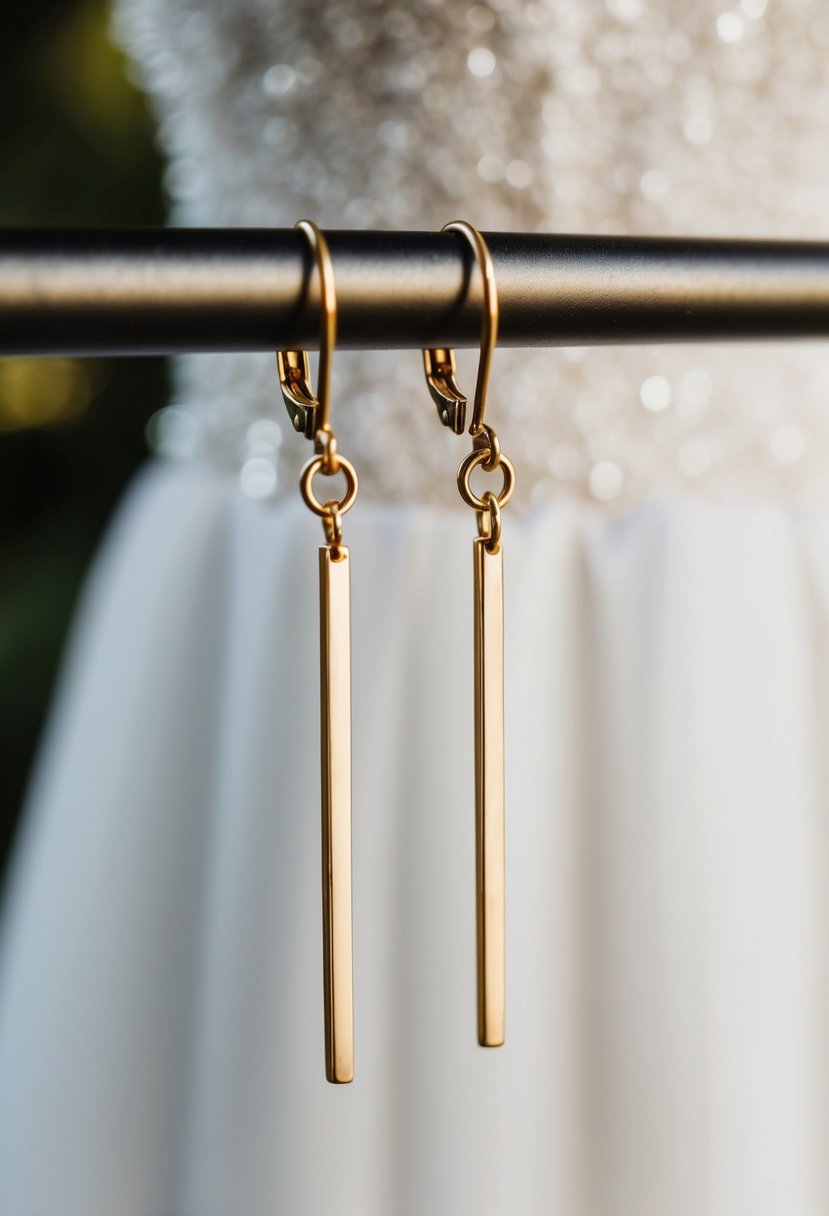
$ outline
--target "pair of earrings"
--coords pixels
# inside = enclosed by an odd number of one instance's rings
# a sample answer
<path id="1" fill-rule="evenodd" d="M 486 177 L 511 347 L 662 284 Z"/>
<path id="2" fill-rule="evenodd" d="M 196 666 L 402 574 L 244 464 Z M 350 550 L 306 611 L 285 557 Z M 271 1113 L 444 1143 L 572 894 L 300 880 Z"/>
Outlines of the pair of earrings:
<path id="1" fill-rule="evenodd" d="M 280 388 L 294 428 L 315 443 L 315 454 L 300 473 L 300 491 L 307 506 L 322 519 L 327 544 L 319 549 L 323 968 L 326 1078 L 333 1083 L 350 1083 L 354 1072 L 351 877 L 351 654 L 349 550 L 342 541 L 342 518 L 355 502 L 359 483 L 353 465 L 339 453 L 330 421 L 331 359 L 336 340 L 337 311 L 333 267 L 327 241 L 315 224 L 304 219 L 296 225 L 306 236 L 319 274 L 322 321 L 317 395 L 312 392 L 306 351 L 279 352 L 277 358 Z M 471 425 L 473 448 L 460 465 L 457 478 L 461 499 L 476 511 L 478 535 L 473 541 L 474 627 L 477 981 L 478 1037 L 481 1046 L 501 1046 L 504 1040 L 505 961 L 503 634 L 503 562 L 500 512 L 514 491 L 515 473 L 493 429 L 484 422 L 491 358 L 497 339 L 499 309 L 491 254 L 481 234 L 465 221 L 454 221 L 442 230 L 460 233 L 470 245 L 484 282 L 481 346 Z M 467 401 L 456 384 L 454 352 L 445 348 L 423 351 L 425 378 L 443 424 L 459 435 L 464 432 Z M 343 498 L 320 501 L 314 491 L 314 478 L 344 473 L 346 486 Z M 489 474 L 501 470 L 503 481 L 500 493 L 474 494 L 470 478 L 478 467 Z"/>

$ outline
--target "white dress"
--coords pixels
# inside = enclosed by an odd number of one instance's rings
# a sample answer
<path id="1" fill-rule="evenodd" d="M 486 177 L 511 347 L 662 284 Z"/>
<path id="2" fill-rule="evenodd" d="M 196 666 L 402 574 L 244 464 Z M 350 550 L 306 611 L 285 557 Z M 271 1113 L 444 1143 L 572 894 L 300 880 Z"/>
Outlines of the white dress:
<path id="1" fill-rule="evenodd" d="M 353 560 L 355 1083 L 335 1088 L 324 1081 L 319 887 L 317 559 L 320 525 L 299 502 L 296 478 L 307 451 L 282 418 L 273 356 L 200 356 L 180 361 L 176 401 L 153 422 L 161 453 L 128 493 L 87 588 L 29 804 L 0 937 L 0 1211 L 5 1216 L 687 1216 L 824 1216 L 829 1207 L 829 896 L 829 499 L 829 360 L 817 344 L 499 352 L 489 415 L 517 469 L 519 492 L 505 512 L 507 779 L 507 1039 L 501 1051 L 476 1046 L 471 607 L 473 514 L 457 502 L 454 473 L 467 445 L 439 427 L 414 353 L 338 355 L 332 422 L 363 486 L 344 527 Z M 580 3 L 262 5 L 255 0 L 120 0 L 119 30 L 157 104 L 177 223 L 286 226 L 306 214 L 331 227 L 433 228 L 460 215 L 487 229 L 828 237 L 829 13 L 819 5 Z"/>

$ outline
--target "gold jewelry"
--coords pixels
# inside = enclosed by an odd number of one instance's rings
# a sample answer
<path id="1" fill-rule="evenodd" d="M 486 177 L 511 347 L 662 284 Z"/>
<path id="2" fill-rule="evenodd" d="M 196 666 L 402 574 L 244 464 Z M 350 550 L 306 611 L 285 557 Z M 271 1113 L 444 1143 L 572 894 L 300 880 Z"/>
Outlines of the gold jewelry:
<path id="1" fill-rule="evenodd" d="M 499 311 L 496 284 L 490 252 L 481 234 L 465 221 L 453 221 L 442 230 L 459 232 L 470 244 L 483 278 L 483 307 L 480 352 L 471 426 L 473 449 L 458 468 L 457 482 L 462 499 L 477 512 L 478 537 L 473 540 L 474 586 L 475 777 L 476 799 L 476 886 L 478 1037 L 480 1045 L 494 1048 L 504 1043 L 505 965 L 504 722 L 503 635 L 503 557 L 501 541 L 501 509 L 511 498 L 515 481 L 514 467 L 502 452 L 496 432 L 484 422 L 491 361 L 497 338 Z M 424 351 L 424 367 L 428 384 L 442 423 L 459 435 L 464 429 L 466 400 L 456 384 L 453 351 L 443 348 Z M 471 488 L 471 475 L 478 467 L 486 472 L 502 471 L 503 483 L 498 495 L 487 489 L 480 497 Z"/>
<path id="2" fill-rule="evenodd" d="M 302 469 L 299 488 L 306 505 L 322 519 L 327 544 L 319 549 L 320 609 L 322 873 L 323 967 L 326 1078 L 333 1083 L 351 1083 L 354 1071 L 351 870 L 351 655 L 349 550 L 342 542 L 342 517 L 355 502 L 359 483 L 353 465 L 337 451 L 336 439 L 330 425 L 330 382 L 331 360 L 336 339 L 337 313 L 333 268 L 327 241 L 315 224 L 304 219 L 296 225 L 308 238 L 320 278 L 322 322 L 317 396 L 311 391 L 308 355 L 303 351 L 278 352 L 277 363 L 282 395 L 295 428 L 314 441 L 316 454 Z M 314 492 L 314 479 L 318 474 L 328 477 L 342 471 L 347 486 L 343 498 L 320 501 Z"/>

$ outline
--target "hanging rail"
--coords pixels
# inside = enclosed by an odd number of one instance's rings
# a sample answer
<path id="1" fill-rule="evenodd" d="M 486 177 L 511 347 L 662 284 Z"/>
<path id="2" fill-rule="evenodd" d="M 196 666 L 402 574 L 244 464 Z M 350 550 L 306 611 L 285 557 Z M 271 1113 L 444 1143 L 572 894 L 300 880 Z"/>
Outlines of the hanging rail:
<path id="1" fill-rule="evenodd" d="M 0 354 L 117 355 L 316 347 L 319 329 L 317 288 L 303 234 L 290 229 L 165 229 L 31 230 L 0 229 Z M 605 236 L 488 234 L 501 302 L 500 345 L 513 347 L 808 337 L 829 335 L 829 243 L 633 238 Z M 328 235 L 335 267 L 340 318 L 338 346 L 351 349 L 412 348 L 438 345 L 475 346 L 479 339 L 479 294 L 466 244 L 454 233 L 329 231 Z"/>

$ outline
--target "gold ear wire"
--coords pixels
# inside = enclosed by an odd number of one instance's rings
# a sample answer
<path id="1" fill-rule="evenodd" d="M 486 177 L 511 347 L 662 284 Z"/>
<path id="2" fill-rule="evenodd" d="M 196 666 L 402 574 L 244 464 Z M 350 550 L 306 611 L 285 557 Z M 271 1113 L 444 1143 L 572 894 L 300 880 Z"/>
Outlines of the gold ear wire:
<path id="1" fill-rule="evenodd" d="M 280 386 L 284 402 L 294 428 L 308 439 L 316 439 L 318 432 L 330 433 L 330 399 L 331 365 L 337 330 L 337 306 L 333 267 L 327 240 L 316 224 L 308 220 L 300 220 L 295 225 L 307 238 L 320 280 L 320 298 L 322 319 L 320 336 L 318 386 L 316 395 L 310 385 L 310 365 L 307 352 L 299 350 L 277 352 L 277 363 Z"/>
<path id="2" fill-rule="evenodd" d="M 484 423 L 492 356 L 497 340 L 499 317 L 499 305 L 494 271 L 490 251 L 481 233 L 466 221 L 452 221 L 442 228 L 442 232 L 454 231 L 463 236 L 471 248 L 481 274 L 483 291 L 480 350 L 472 417 L 469 433 L 477 440 L 488 431 Z M 453 351 L 447 348 L 432 348 L 423 352 L 425 373 L 430 393 L 437 406 L 441 422 L 459 435 L 464 432 L 467 399 L 461 392 L 455 380 L 455 359 Z M 490 461 L 494 456 L 494 445 L 488 441 L 486 445 L 490 450 Z M 483 442 L 476 442 L 476 447 L 484 447 Z M 494 466 L 485 466 L 491 472 Z"/>

